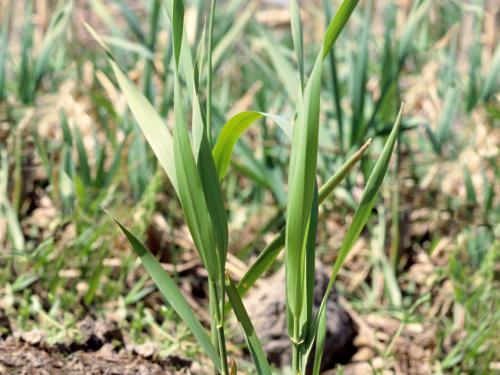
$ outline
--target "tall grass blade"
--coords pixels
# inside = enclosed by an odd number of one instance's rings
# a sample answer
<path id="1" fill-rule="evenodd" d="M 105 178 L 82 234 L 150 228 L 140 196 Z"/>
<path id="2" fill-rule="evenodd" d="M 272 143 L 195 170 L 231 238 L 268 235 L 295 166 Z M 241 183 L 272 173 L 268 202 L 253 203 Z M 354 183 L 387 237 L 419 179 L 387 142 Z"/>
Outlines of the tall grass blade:
<path id="1" fill-rule="evenodd" d="M 247 292 L 255 283 L 271 266 L 285 245 L 285 230 L 283 228 L 262 252 L 244 275 L 237 285 L 237 289 L 241 296 L 245 295 Z M 341 167 L 320 189 L 318 195 L 319 204 L 323 203 L 333 191 L 342 181 L 349 172 L 360 159 L 372 141 L 369 140 L 354 154 L 344 163 Z"/>
<path id="2" fill-rule="evenodd" d="M 328 298 L 339 271 L 346 258 L 360 234 L 367 221 L 378 196 L 379 189 L 384 179 L 395 144 L 399 133 L 403 106 L 401 106 L 395 124 L 380 156 L 371 173 L 362 196 L 361 200 L 355 213 L 351 224 L 343 240 L 333 267 L 331 272 L 330 279 L 321 304 L 316 316 L 313 331 L 317 337 L 321 339 L 327 333 L 323 330 L 318 329 L 325 326 L 321 320 L 327 318 L 324 312 Z M 314 342 L 314 337 L 308 338 L 308 346 L 310 351 Z M 321 356 L 322 352 L 317 355 Z"/>
<path id="3" fill-rule="evenodd" d="M 305 84 L 304 81 L 304 61 L 303 38 L 303 33 L 302 24 L 298 0 L 293 0 L 290 2 L 291 8 L 291 23 L 292 35 L 297 62 L 299 72 L 300 86 L 301 90 L 303 90 Z"/>
<path id="4" fill-rule="evenodd" d="M 326 58 L 332 47 L 335 42 L 339 36 L 344 27 L 357 5 L 360 0 L 344 0 L 337 11 L 334 17 L 330 23 L 325 34 L 323 43 L 322 52 L 322 59 Z"/>
<path id="5" fill-rule="evenodd" d="M 215 241 L 211 222 L 209 218 L 207 205 L 205 199 L 202 185 L 193 154 L 183 114 L 178 77 L 174 83 L 174 114 L 175 118 L 174 139 L 174 150 L 175 168 L 179 190 L 178 195 L 194 242 L 212 280 L 220 280 L 221 272 L 220 260 L 216 252 Z"/>
<path id="6" fill-rule="evenodd" d="M 146 270 L 157 286 L 160 292 L 167 302 L 183 320 L 196 338 L 213 363 L 216 368 L 220 371 L 220 359 L 207 334 L 199 321 L 195 316 L 181 292 L 175 283 L 166 272 L 158 261 L 140 240 L 115 218 L 113 219 L 118 225 L 129 241 L 137 255 L 141 260 Z"/>
<path id="7" fill-rule="evenodd" d="M 175 167 L 173 151 L 173 140 L 171 135 L 165 124 L 158 114 L 146 98 L 138 89 L 123 73 L 114 61 L 111 59 L 109 60 L 120 87 L 127 100 L 129 106 L 146 139 L 171 182 L 175 190 L 178 192 L 178 188 Z"/>

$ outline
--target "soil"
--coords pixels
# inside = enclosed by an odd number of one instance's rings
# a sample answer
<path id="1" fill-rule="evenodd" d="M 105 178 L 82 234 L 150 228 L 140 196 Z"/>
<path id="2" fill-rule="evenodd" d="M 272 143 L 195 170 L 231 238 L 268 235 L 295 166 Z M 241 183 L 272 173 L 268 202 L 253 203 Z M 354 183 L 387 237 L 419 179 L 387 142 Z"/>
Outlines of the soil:
<path id="1" fill-rule="evenodd" d="M 57 351 L 45 349 L 21 342 L 12 337 L 4 341 L 0 341 L 0 374 L 53 375 L 130 375 L 139 375 L 182 374 L 187 372 L 177 369 L 170 362 L 154 362 L 125 351 L 115 351 L 112 344 L 104 344 L 99 350 L 91 352 L 80 350 L 64 355 Z"/>

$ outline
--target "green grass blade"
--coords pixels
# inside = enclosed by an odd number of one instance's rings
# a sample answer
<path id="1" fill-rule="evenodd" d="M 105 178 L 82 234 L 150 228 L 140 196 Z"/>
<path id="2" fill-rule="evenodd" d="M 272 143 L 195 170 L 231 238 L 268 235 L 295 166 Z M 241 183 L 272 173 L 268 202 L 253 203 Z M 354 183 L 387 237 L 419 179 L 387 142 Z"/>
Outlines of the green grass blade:
<path id="1" fill-rule="evenodd" d="M 306 243 L 305 275 L 305 302 L 301 316 L 300 326 L 302 326 L 306 336 L 309 335 L 309 331 L 311 327 L 314 300 L 315 278 L 315 266 L 316 244 L 316 237 L 318 221 L 318 190 L 316 185 L 314 189 L 313 202 L 310 211 L 310 220 L 308 228 Z"/>
<path id="2" fill-rule="evenodd" d="M 173 0 L 172 25 L 173 31 L 172 33 L 174 49 L 174 53 L 176 64 L 176 66 L 179 66 L 179 60 L 180 58 L 184 27 L 184 0 Z"/>
<path id="3" fill-rule="evenodd" d="M 220 261 L 221 273 L 224 274 L 228 245 L 228 227 L 227 216 L 224 204 L 220 181 L 218 177 L 217 171 L 208 142 L 206 134 L 203 133 L 197 165 L 208 211 L 214 231 L 214 235 L 216 242 Z"/>
<path id="4" fill-rule="evenodd" d="M 237 141 L 246 130 L 257 120 L 263 117 L 267 117 L 275 122 L 289 137 L 291 133 L 291 127 L 287 120 L 282 117 L 261 112 L 246 111 L 237 114 L 231 118 L 224 124 L 213 150 L 213 154 L 220 180 L 222 180 L 227 172 L 230 163 L 232 152 Z"/>
<path id="5" fill-rule="evenodd" d="M 271 375 L 272 373 L 271 369 L 267 360 L 266 355 L 262 348 L 260 340 L 257 336 L 248 314 L 244 306 L 237 289 L 229 277 L 226 277 L 226 291 L 231 305 L 237 319 L 241 325 L 251 354 L 258 374 Z"/>
<path id="6" fill-rule="evenodd" d="M 253 263 L 237 285 L 237 289 L 241 296 L 245 295 L 247 292 L 255 283 L 271 266 L 285 245 L 285 230 L 281 229 L 274 239 L 270 242 Z M 344 163 L 341 167 L 319 190 L 318 199 L 320 204 L 326 200 L 326 199 L 340 183 L 357 162 L 359 161 L 366 150 L 372 141 L 369 140 L 354 154 Z"/>
<path id="7" fill-rule="evenodd" d="M 176 175 L 179 189 L 178 194 L 193 240 L 212 280 L 219 280 L 221 268 L 219 262 L 220 260 L 216 251 L 215 241 L 202 186 L 193 154 L 183 114 L 178 77 L 174 82 L 174 114 L 175 118 L 174 139 L 174 154 Z"/>
<path id="8" fill-rule="evenodd" d="M 145 137 L 176 191 L 178 192 L 178 188 L 175 167 L 173 151 L 173 140 L 171 135 L 163 121 L 146 98 L 130 80 L 125 75 L 111 58 L 110 63 L 117 79 L 119 86 L 126 98 L 131 111 L 140 127 Z"/>
<path id="9" fill-rule="evenodd" d="M 207 334 L 201 324 L 192 311 L 188 303 L 175 283 L 170 277 L 155 257 L 151 253 L 142 242 L 115 218 L 114 219 L 132 246 L 135 252 L 140 259 L 146 270 L 157 286 L 160 292 L 167 302 L 183 320 L 196 338 L 213 363 L 216 368 L 220 371 L 220 359 Z"/>
<path id="10" fill-rule="evenodd" d="M 320 369 L 322 357 L 326 335 L 326 309 L 321 309 L 318 318 L 318 324 L 316 337 L 315 358 L 314 356 L 313 370 L 312 375 L 320 375 Z"/>
<path id="11" fill-rule="evenodd" d="M 338 256 L 333 268 L 329 285 L 333 285 L 338 272 L 354 243 L 360 235 L 361 231 L 366 223 L 377 198 L 380 187 L 384 179 L 389 163 L 399 132 L 403 106 L 400 110 L 393 129 L 379 158 L 373 169 L 368 180 L 358 207 L 354 215 L 353 220 L 345 237 L 340 248 Z"/>
<path id="12" fill-rule="evenodd" d="M 395 144 L 399 133 L 403 106 L 401 106 L 395 124 L 380 156 L 372 171 L 368 180 L 360 202 L 347 232 L 340 247 L 337 258 L 332 269 L 329 282 L 321 304 L 316 316 L 314 325 L 316 328 L 316 338 L 318 333 L 317 329 L 319 326 L 319 318 L 325 313 L 322 311 L 326 309 L 326 304 L 335 280 L 340 269 L 346 258 L 360 234 L 368 219 L 372 209 L 377 199 L 380 187 L 384 179 Z M 309 337 L 308 347 L 310 351 L 314 342 L 314 337 Z M 321 352 L 317 355 L 321 356 Z"/>
<path id="13" fill-rule="evenodd" d="M 299 109 L 296 122 L 293 128 L 290 165 L 288 183 L 288 192 L 286 228 L 286 268 L 287 279 L 286 284 L 287 306 L 294 317 L 298 319 L 302 310 L 305 280 L 305 265 L 305 245 L 310 216 L 304 214 L 309 212 L 312 204 L 316 174 L 319 126 L 319 113 L 321 78 L 321 70 L 322 60 L 318 58 L 304 92 L 304 97 Z"/>
<path id="14" fill-rule="evenodd" d="M 324 37 L 323 45 L 321 55 L 322 53 L 322 59 L 326 58 L 331 49 L 351 15 L 356 7 L 359 0 L 344 0 L 337 11 L 334 18 L 333 18 L 328 27 Z"/>

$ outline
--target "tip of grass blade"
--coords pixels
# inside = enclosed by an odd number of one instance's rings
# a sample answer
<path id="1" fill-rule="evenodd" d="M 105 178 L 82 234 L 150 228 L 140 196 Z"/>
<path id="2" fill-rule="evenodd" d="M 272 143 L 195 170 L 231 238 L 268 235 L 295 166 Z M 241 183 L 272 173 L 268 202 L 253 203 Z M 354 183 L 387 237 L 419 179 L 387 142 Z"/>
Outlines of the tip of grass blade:
<path id="1" fill-rule="evenodd" d="M 83 21 L 85 27 L 89 33 L 95 40 L 105 51 L 110 58 L 112 58 L 111 52 L 104 41 L 103 40 L 98 34 L 95 29 L 92 28 L 87 22 Z"/>

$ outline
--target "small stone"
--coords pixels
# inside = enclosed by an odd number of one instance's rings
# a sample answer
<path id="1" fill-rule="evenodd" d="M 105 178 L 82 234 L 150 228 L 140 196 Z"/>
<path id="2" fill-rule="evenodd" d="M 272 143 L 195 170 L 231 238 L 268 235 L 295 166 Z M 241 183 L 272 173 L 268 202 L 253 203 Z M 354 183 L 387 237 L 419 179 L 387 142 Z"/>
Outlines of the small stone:
<path id="1" fill-rule="evenodd" d="M 22 333 L 21 338 L 22 340 L 31 345 L 36 345 L 40 343 L 43 339 L 44 338 L 44 334 L 41 330 L 37 329 L 34 329 L 34 330 L 27 332 Z"/>
<path id="2" fill-rule="evenodd" d="M 146 344 L 136 345 L 134 349 L 134 352 L 144 358 L 152 358 L 156 351 L 156 346 L 152 343 L 144 343 Z"/>

